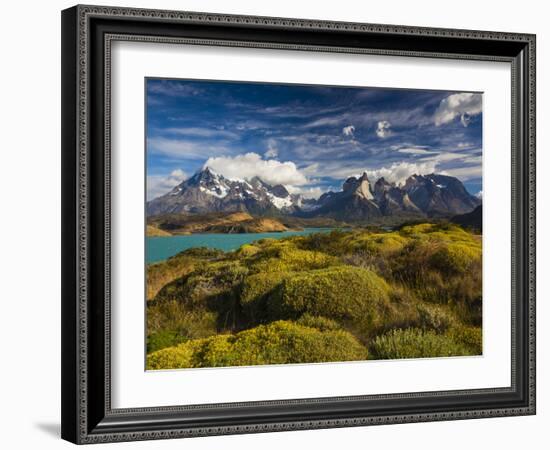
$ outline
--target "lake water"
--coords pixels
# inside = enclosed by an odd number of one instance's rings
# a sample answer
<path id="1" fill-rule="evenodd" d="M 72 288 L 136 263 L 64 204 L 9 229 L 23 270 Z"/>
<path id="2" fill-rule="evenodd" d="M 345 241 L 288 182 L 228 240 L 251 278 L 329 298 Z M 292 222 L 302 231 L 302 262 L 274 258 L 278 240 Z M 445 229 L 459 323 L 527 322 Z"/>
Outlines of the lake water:
<path id="1" fill-rule="evenodd" d="M 264 233 L 251 233 L 229 234 L 216 233 L 208 234 L 198 234 L 163 237 L 146 237 L 146 262 L 151 263 L 164 260 L 184 250 L 195 247 L 206 247 L 220 249 L 224 251 L 232 251 L 237 249 L 244 244 L 265 238 L 272 238 L 279 239 L 290 236 L 295 236 L 306 235 L 319 232 L 330 232 L 333 228 L 307 228 L 301 231 L 272 232 Z"/>

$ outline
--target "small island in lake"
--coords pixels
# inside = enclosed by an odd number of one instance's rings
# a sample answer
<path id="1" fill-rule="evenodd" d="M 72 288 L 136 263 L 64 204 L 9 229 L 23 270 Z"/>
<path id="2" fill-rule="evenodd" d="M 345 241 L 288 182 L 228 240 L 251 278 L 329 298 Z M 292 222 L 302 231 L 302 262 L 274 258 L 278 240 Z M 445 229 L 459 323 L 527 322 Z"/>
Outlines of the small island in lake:
<path id="1" fill-rule="evenodd" d="M 188 215 L 174 214 L 155 216 L 148 220 L 149 223 L 147 231 L 147 236 L 162 236 L 162 232 L 167 233 L 166 236 L 196 233 L 226 233 L 230 234 L 239 233 L 257 233 L 289 231 L 289 228 L 275 218 L 257 217 L 256 218 L 247 213 L 241 212 L 227 214 L 219 213 L 196 215 Z"/>
<path id="2" fill-rule="evenodd" d="M 147 225 L 146 228 L 146 236 L 151 237 L 168 237 L 173 235 L 169 232 L 161 229 L 153 225 Z"/>

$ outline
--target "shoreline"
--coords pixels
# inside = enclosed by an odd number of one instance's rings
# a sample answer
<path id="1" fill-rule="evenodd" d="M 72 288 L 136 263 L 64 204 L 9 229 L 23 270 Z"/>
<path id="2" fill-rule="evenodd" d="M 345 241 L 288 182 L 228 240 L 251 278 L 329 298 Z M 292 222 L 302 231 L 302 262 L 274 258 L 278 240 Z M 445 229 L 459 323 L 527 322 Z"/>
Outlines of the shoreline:
<path id="1" fill-rule="evenodd" d="M 305 236 L 317 233 L 328 233 L 340 228 L 325 227 L 327 228 L 313 227 L 300 230 L 277 231 L 253 233 L 195 233 L 187 235 L 157 236 L 146 236 L 145 264 L 149 265 L 165 261 L 183 251 L 194 248 L 205 247 L 211 249 L 220 250 L 226 253 L 232 252 L 238 250 L 241 246 L 255 242 L 263 239 L 283 239 L 287 237 L 305 235 Z M 164 245 L 163 249 L 156 246 L 162 243 Z M 175 240 L 165 238 L 180 238 Z M 195 242 L 188 242 L 191 240 Z"/>
<path id="2" fill-rule="evenodd" d="M 300 228 L 275 231 L 242 232 L 227 232 L 225 233 L 217 231 L 185 232 L 181 232 L 173 233 L 167 236 L 154 236 L 146 235 L 147 238 L 167 238 L 189 236 L 195 236 L 202 235 L 206 236 L 211 235 L 232 235 L 263 234 L 279 234 L 291 232 L 303 232 L 311 229 L 320 230 L 341 230 L 350 231 L 352 228 L 330 227 L 306 227 L 304 228 Z"/>

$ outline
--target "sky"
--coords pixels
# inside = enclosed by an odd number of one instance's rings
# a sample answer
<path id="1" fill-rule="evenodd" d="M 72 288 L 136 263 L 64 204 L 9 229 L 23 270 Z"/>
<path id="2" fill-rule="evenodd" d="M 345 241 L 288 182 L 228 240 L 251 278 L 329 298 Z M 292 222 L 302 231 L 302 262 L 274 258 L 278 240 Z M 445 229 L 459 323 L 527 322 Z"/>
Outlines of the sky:
<path id="1" fill-rule="evenodd" d="M 328 86 L 157 79 L 146 79 L 146 126 L 147 196 L 148 200 L 164 194 L 205 166 L 231 179 L 247 179 L 258 176 L 270 184 L 284 184 L 290 192 L 314 199 L 329 190 L 341 190 L 342 183 L 348 176 L 358 176 L 366 171 L 372 184 L 381 176 L 399 184 L 412 174 L 440 173 L 458 177 L 472 195 L 482 195 L 482 94 L 478 93 L 362 87 L 332 87 Z"/>

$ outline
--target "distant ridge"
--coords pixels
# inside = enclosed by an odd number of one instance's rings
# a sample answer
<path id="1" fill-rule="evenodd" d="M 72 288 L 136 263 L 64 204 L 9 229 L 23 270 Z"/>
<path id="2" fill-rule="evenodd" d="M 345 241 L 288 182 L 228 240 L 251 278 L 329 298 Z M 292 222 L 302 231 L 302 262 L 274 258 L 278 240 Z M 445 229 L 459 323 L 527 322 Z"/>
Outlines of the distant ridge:
<path id="1" fill-rule="evenodd" d="M 283 185 L 270 185 L 256 176 L 250 180 L 230 180 L 206 167 L 164 195 L 147 203 L 147 216 L 167 214 L 203 214 L 217 212 L 229 213 L 242 212 L 263 216 L 327 217 L 338 220 L 355 221 L 367 221 L 390 216 L 405 217 L 450 217 L 471 212 L 481 204 L 480 200 L 467 192 L 460 180 L 454 177 L 439 174 L 419 175 L 412 175 L 401 186 L 381 178 L 372 184 L 366 173 L 359 177 L 350 177 L 344 181 L 341 191 L 324 193 L 317 199 L 305 199 L 296 194 L 290 194 Z"/>
<path id="2" fill-rule="evenodd" d="M 481 233 L 482 231 L 482 205 L 479 205 L 472 211 L 468 213 L 460 215 L 455 216 L 451 218 L 451 222 L 458 224 L 466 228 L 469 228 L 477 230 Z"/>

